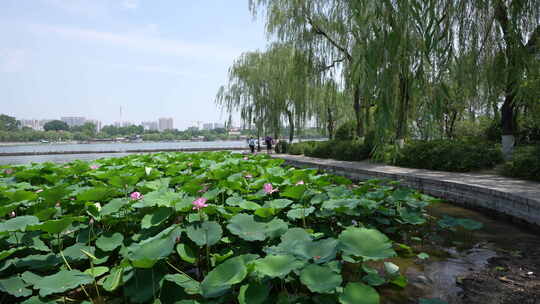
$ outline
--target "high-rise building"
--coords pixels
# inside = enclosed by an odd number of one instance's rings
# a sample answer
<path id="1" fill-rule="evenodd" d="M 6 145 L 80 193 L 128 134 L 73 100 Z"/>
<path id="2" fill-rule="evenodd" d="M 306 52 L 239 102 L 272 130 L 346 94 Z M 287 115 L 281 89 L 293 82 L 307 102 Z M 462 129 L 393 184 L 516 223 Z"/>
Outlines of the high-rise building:
<path id="1" fill-rule="evenodd" d="M 202 129 L 205 130 L 212 130 L 214 127 L 213 123 L 205 123 L 202 125 Z"/>
<path id="2" fill-rule="evenodd" d="M 173 118 L 159 118 L 158 121 L 158 127 L 159 131 L 169 130 L 173 129 Z"/>
<path id="3" fill-rule="evenodd" d="M 69 127 L 78 126 L 82 126 L 86 122 L 86 118 L 84 117 L 61 117 L 61 120 L 66 123 Z"/>
<path id="4" fill-rule="evenodd" d="M 149 121 L 145 122 L 142 122 L 141 125 L 145 128 L 143 129 L 148 130 L 153 131 L 158 130 L 158 123 L 155 121 Z"/>
<path id="5" fill-rule="evenodd" d="M 225 125 L 222 123 L 214 123 L 213 125 L 213 129 L 218 129 L 225 128 Z"/>
<path id="6" fill-rule="evenodd" d="M 21 119 L 20 121 L 21 123 L 21 127 L 28 127 L 33 129 L 34 130 L 40 130 L 40 127 L 39 120 L 35 119 Z M 41 129 L 42 131 L 42 126 Z"/>

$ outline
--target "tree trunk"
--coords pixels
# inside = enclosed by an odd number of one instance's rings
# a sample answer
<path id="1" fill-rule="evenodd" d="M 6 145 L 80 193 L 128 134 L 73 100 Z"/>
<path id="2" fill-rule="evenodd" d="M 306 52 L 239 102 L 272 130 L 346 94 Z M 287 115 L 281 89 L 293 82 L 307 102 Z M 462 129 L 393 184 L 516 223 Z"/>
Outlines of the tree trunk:
<path id="1" fill-rule="evenodd" d="M 328 105 L 327 110 L 327 128 L 329 139 L 331 140 L 333 139 L 334 129 L 334 122 L 331 108 Z"/>
<path id="2" fill-rule="evenodd" d="M 357 137 L 362 138 L 363 136 L 363 126 L 361 117 L 362 113 L 361 112 L 360 87 L 357 83 L 354 86 L 354 104 L 353 102 L 356 120 L 356 133 Z"/>
<path id="3" fill-rule="evenodd" d="M 289 143 L 292 143 L 293 141 L 295 128 L 294 130 L 294 118 L 292 112 L 288 110 L 286 110 L 286 113 L 288 117 L 289 123 Z"/>
<path id="4" fill-rule="evenodd" d="M 409 82 L 407 78 L 401 73 L 399 77 L 399 84 L 400 88 L 399 93 L 400 91 L 398 110 L 398 118 L 396 132 L 396 141 L 401 148 L 404 143 L 404 139 L 406 134 L 407 122 L 407 112 L 409 105 L 410 94 L 409 91 Z"/>

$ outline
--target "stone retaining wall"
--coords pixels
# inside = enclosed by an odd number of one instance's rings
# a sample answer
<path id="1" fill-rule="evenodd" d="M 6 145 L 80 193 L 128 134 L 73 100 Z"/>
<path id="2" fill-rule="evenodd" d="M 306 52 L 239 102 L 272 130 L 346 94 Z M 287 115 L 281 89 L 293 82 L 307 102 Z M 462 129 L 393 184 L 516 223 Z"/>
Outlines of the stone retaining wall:
<path id="1" fill-rule="evenodd" d="M 503 215 L 518 223 L 530 225 L 536 230 L 540 228 L 540 197 L 536 200 L 514 194 L 472 185 L 450 181 L 438 180 L 415 176 L 407 174 L 399 174 L 366 170 L 338 165 L 334 165 L 320 164 L 313 162 L 284 158 L 287 164 L 297 167 L 302 167 L 317 168 L 324 171 L 349 178 L 356 181 L 361 181 L 369 179 L 383 179 L 398 180 L 404 185 L 418 190 L 424 193 L 453 202 L 472 209 L 478 209 L 499 215 Z"/>

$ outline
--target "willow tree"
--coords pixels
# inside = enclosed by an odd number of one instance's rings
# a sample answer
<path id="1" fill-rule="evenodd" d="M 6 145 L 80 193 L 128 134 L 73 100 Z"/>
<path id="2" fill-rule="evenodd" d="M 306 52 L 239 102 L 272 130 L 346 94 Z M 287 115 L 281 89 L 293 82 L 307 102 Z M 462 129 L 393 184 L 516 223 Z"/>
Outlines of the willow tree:
<path id="1" fill-rule="evenodd" d="M 306 57 L 289 45 L 281 44 L 273 44 L 266 52 L 247 52 L 235 61 L 229 72 L 229 80 L 227 86 L 221 87 L 217 95 L 216 102 L 230 113 L 240 112 L 242 120 L 248 125 L 256 124 L 259 137 L 263 131 L 272 132 L 275 137 L 279 136 L 282 125 L 286 122 L 289 128 L 289 140 L 293 141 L 296 124 L 301 123 L 307 119 L 307 92 L 310 70 Z"/>

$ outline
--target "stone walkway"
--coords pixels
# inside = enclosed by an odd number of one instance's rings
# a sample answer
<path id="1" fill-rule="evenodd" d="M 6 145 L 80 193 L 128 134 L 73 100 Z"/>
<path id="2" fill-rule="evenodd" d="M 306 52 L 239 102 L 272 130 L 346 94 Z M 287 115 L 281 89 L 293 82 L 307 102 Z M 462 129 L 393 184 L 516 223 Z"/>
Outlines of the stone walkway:
<path id="1" fill-rule="evenodd" d="M 318 168 L 358 180 L 363 180 L 371 178 L 386 178 L 394 180 L 399 180 L 406 185 L 432 195 L 465 205 L 473 207 L 485 208 L 540 226 L 540 183 L 509 178 L 491 174 L 459 173 L 397 167 L 367 161 L 357 162 L 340 161 L 328 159 L 321 159 L 295 155 L 286 155 L 274 154 L 273 157 L 284 159 L 293 166 Z"/>

